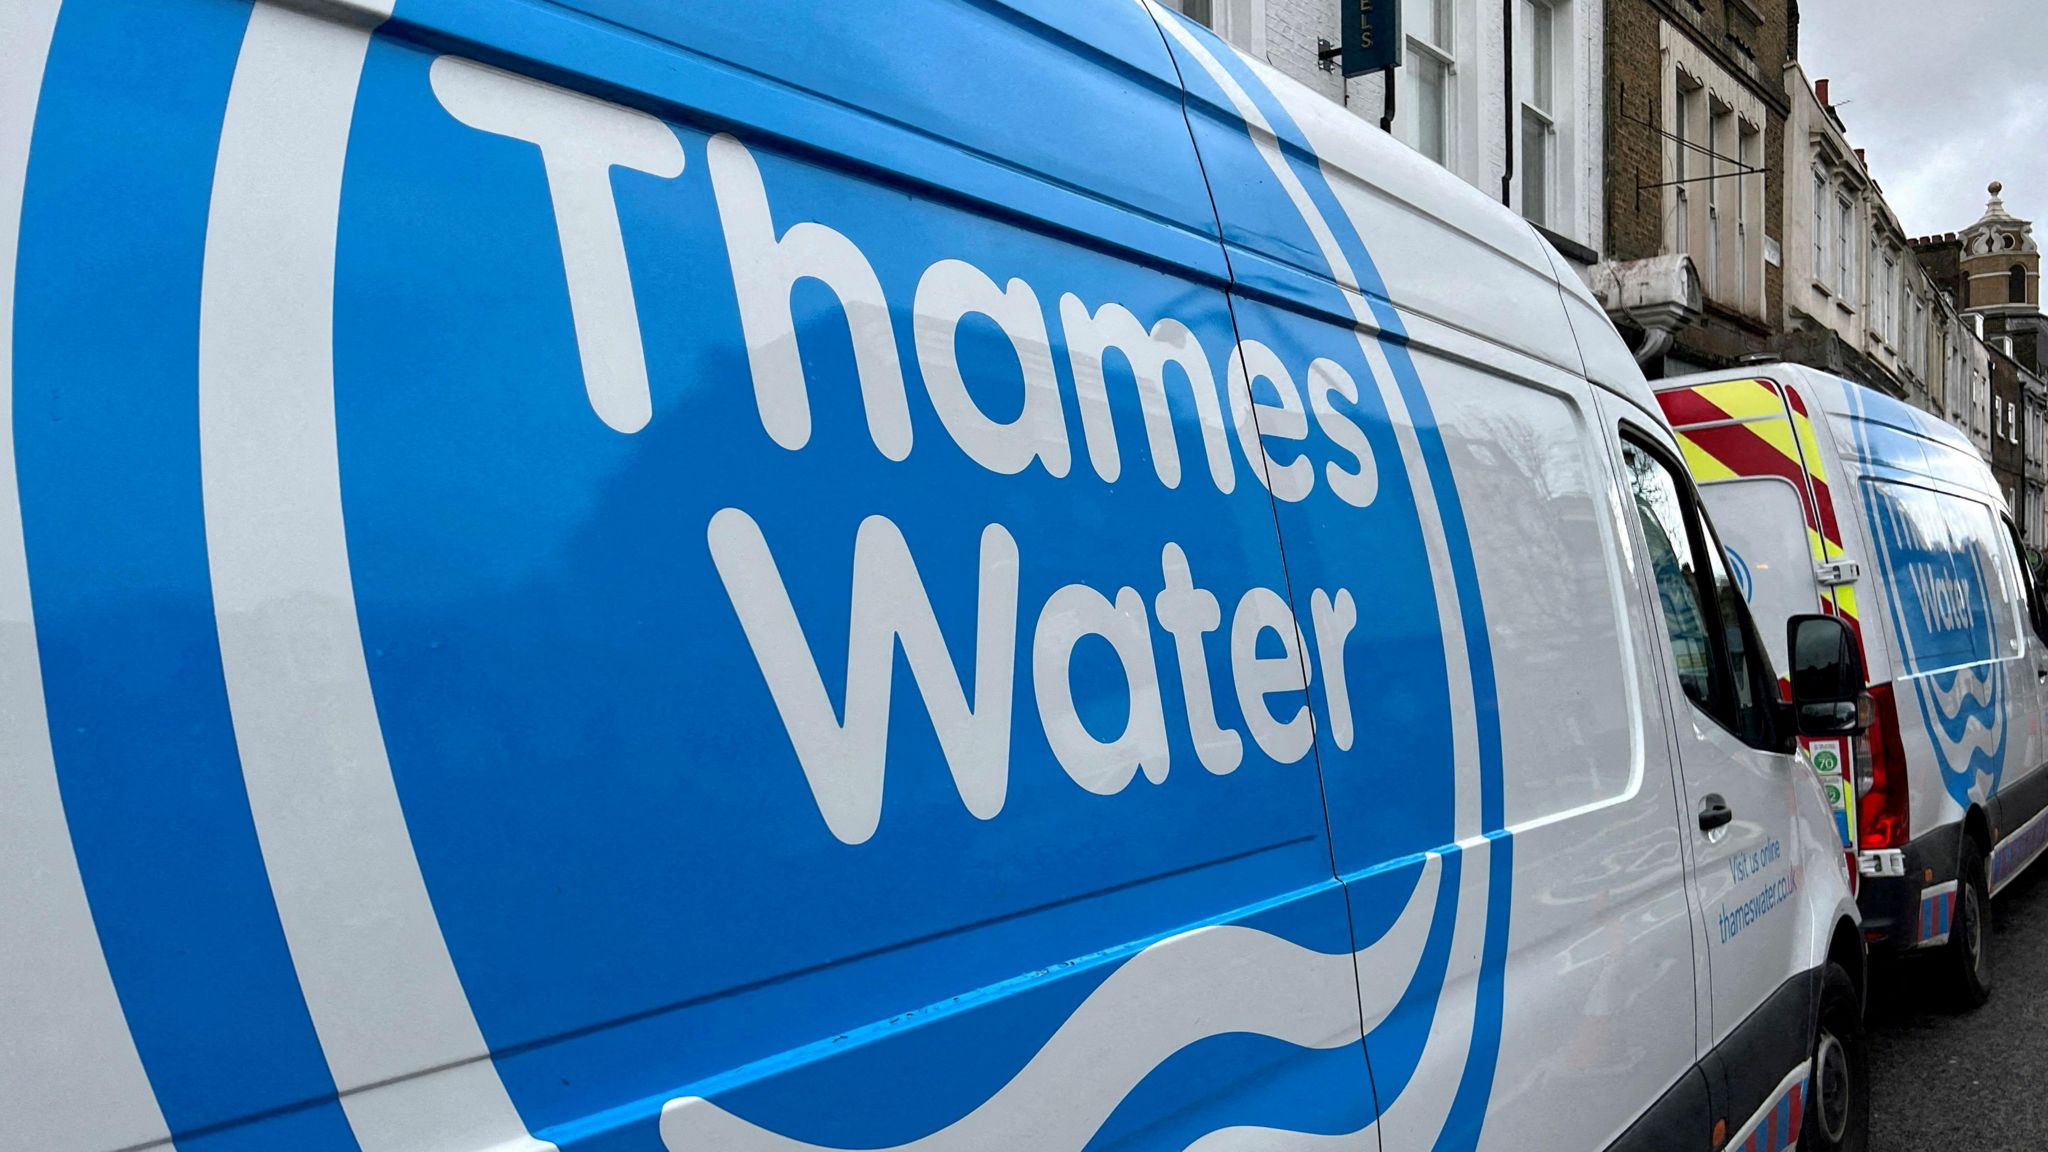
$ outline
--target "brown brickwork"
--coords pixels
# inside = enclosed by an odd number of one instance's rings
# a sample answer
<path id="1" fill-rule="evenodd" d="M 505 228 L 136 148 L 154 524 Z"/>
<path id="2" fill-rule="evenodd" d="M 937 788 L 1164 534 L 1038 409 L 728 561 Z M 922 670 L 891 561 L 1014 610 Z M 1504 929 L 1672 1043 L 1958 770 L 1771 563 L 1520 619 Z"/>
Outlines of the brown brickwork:
<path id="1" fill-rule="evenodd" d="M 1947 293 L 1958 310 L 1968 306 L 1961 270 L 1962 243 L 1956 232 L 1916 239 L 1910 242 L 1925 272 L 1937 290 Z"/>
<path id="2" fill-rule="evenodd" d="M 1660 88 L 1660 5 L 1650 0 L 1611 0 L 1606 12 L 1608 114 L 1606 118 L 1608 203 L 1606 233 L 1610 260 L 1635 260 L 1658 254 L 1661 242 L 1660 198 L 1655 190 L 1637 192 L 1638 184 L 1657 183 L 1661 177 L 1662 139 L 1645 124 L 1657 122 L 1657 101 Z"/>
<path id="3" fill-rule="evenodd" d="M 1795 0 L 1608 0 L 1606 16 L 1608 109 L 1606 119 L 1607 257 L 1620 262 L 1656 256 L 1664 251 L 1664 215 L 1668 201 L 1663 189 L 1644 187 L 1662 182 L 1666 140 L 1653 125 L 1662 124 L 1662 78 L 1661 25 L 1666 22 L 1698 44 L 1707 58 L 1756 96 L 1764 108 L 1763 166 L 1766 170 L 1763 221 L 1768 248 L 1778 246 L 1783 238 L 1785 125 L 1788 105 L 1783 76 L 1797 21 Z M 1765 265 L 1765 322 L 1739 316 L 1709 302 L 1707 320 L 1680 333 L 1672 355 L 1716 367 L 1774 347 L 1784 317 L 1783 262 Z"/>

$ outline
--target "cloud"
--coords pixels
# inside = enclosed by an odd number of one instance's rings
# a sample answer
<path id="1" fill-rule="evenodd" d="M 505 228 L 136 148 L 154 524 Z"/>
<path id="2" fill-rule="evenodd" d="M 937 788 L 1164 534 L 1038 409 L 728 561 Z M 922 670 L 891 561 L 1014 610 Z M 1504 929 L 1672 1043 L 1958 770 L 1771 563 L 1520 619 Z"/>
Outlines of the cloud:
<path id="1" fill-rule="evenodd" d="M 1922 0 L 1801 0 L 1800 54 L 1809 77 L 1831 80 L 1831 96 L 1846 124 L 1852 145 L 1867 150 L 1869 167 L 1908 234 L 1958 231 L 1982 216 L 1989 181 L 2002 180 L 2010 211 L 2048 224 L 2048 76 L 2041 67 L 2043 46 L 2048 44 L 2048 4 L 2038 0 L 1953 0 L 1934 6 Z"/>

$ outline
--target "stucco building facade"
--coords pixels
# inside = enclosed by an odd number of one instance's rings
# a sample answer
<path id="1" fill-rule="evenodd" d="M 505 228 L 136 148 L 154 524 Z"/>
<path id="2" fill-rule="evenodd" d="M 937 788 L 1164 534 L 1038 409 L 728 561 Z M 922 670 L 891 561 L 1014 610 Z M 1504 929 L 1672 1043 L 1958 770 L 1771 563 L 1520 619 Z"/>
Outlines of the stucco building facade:
<path id="1" fill-rule="evenodd" d="M 1785 68 L 1787 94 L 1784 319 L 1776 349 L 1783 358 L 1817 367 L 1899 397 L 1970 432 L 1980 448 L 1989 453 L 1993 439 L 1990 351 L 1979 336 L 1977 321 L 1962 312 L 1950 284 L 1957 262 L 1942 246 L 1911 240 L 1868 168 L 1864 152 L 1851 146 L 1828 79 L 1812 80 L 1797 61 Z"/>

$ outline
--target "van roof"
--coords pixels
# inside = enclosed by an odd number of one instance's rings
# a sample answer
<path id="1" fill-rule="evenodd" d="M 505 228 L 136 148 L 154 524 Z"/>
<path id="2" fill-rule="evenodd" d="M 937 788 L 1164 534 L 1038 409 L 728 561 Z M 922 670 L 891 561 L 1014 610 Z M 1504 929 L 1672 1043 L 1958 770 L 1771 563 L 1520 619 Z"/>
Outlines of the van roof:
<path id="1" fill-rule="evenodd" d="M 1895 434 L 1888 436 L 1859 435 L 1855 444 L 1838 443 L 1839 451 L 1856 456 L 1866 472 L 1889 472 L 1945 481 L 1979 493 L 2003 506 L 2005 502 L 1980 448 L 1957 426 L 1876 389 L 1802 364 L 1772 363 L 1677 377 L 1656 382 L 1655 389 L 1660 393 L 1691 389 L 1700 385 L 1739 380 L 1766 380 L 1796 391 L 1812 411 Z"/>

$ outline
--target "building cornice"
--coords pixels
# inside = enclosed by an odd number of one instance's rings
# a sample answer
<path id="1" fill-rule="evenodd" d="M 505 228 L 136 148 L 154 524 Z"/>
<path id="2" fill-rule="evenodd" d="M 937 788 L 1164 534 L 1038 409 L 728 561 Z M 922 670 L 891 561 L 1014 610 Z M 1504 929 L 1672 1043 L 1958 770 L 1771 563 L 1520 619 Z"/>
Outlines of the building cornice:
<path id="1" fill-rule="evenodd" d="M 1865 170 L 1855 158 L 1853 150 L 1847 146 L 1846 142 L 1831 132 L 1817 128 L 1809 130 L 1809 141 L 1819 161 L 1836 173 L 1849 179 L 1859 192 L 1871 183 Z"/>
<path id="2" fill-rule="evenodd" d="M 1713 40 L 1701 23 L 1704 18 L 1703 9 L 1696 8 L 1685 0 L 1649 0 L 1650 4 L 1727 73 L 1748 88 L 1770 109 L 1782 119 L 1789 115 L 1790 104 L 1781 82 L 1774 86 L 1766 81 L 1763 74 L 1776 70 L 1781 77 L 1782 67 L 1767 65 L 1763 61 L 1741 59 L 1728 50 L 1725 44 Z"/>

